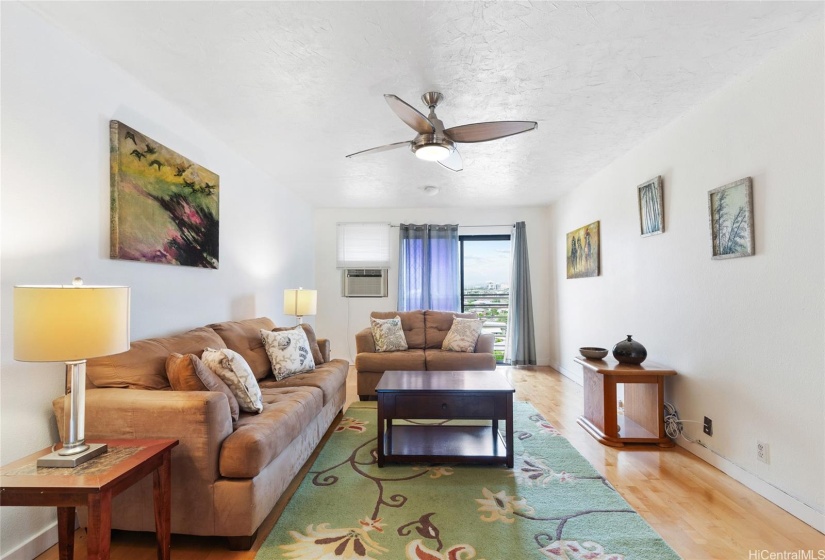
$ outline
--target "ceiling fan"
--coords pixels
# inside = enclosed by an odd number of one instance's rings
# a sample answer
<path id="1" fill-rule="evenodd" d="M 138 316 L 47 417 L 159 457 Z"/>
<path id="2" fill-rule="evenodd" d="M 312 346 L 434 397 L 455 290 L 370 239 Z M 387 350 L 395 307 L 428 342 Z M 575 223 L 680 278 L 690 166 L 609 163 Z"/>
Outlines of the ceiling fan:
<path id="1" fill-rule="evenodd" d="M 441 165 L 453 171 L 459 171 L 463 169 L 462 159 L 456 147 L 456 143 L 473 143 L 490 141 L 537 129 L 537 121 L 502 121 L 477 123 L 457 126 L 445 129 L 442 121 L 436 117 L 435 109 L 444 98 L 442 94 L 437 92 L 427 92 L 420 98 L 430 111 L 427 117 L 395 95 L 385 93 L 384 98 L 394 112 L 417 133 L 413 140 L 393 143 L 349 154 L 347 158 L 386 151 L 406 146 L 420 159 L 428 161 L 436 161 Z"/>

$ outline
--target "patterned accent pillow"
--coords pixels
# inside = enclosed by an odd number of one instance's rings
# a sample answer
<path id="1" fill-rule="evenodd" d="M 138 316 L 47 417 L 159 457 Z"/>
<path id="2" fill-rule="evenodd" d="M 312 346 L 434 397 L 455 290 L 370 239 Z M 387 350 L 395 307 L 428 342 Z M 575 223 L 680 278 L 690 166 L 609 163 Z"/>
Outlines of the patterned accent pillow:
<path id="1" fill-rule="evenodd" d="M 300 326 L 290 330 L 278 331 L 268 331 L 261 328 L 260 332 L 264 346 L 271 362 L 272 370 L 276 380 L 280 381 L 295 374 L 315 369 L 315 363 L 305 331 Z"/>
<path id="2" fill-rule="evenodd" d="M 473 352 L 478 338 L 481 333 L 483 324 L 483 320 L 479 319 L 467 319 L 454 317 L 452 325 L 442 344 L 442 350 L 462 352 Z"/>
<path id="3" fill-rule="evenodd" d="M 256 379 L 250 367 L 244 358 L 236 352 L 229 349 L 220 349 L 206 348 L 201 358 L 202 362 L 223 380 L 235 396 L 241 410 L 259 413 L 263 411 L 262 395 Z"/>
<path id="4" fill-rule="evenodd" d="M 385 352 L 407 350 L 408 346 L 402 327 L 400 316 L 388 319 L 378 319 L 371 317 L 371 328 L 375 344 L 376 352 Z"/>
<path id="5" fill-rule="evenodd" d="M 239 405 L 237 399 L 224 381 L 208 367 L 194 354 L 182 355 L 178 353 L 172 353 L 166 360 L 166 372 L 173 390 L 178 391 L 211 391 L 224 393 L 227 397 L 233 423 L 239 419 Z"/>
<path id="6" fill-rule="evenodd" d="M 313 358 L 316 367 L 324 363 L 324 359 L 317 341 L 316 335 L 312 326 L 306 323 L 302 323 L 292 327 L 277 327 L 272 329 L 272 332 L 280 332 L 288 330 L 292 330 L 302 328 L 306 335 Z"/>

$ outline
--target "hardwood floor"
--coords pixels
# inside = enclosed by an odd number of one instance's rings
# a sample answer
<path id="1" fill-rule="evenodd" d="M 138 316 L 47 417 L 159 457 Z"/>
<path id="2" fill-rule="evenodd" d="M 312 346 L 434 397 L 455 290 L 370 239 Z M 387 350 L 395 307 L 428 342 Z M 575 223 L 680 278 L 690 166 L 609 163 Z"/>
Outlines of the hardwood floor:
<path id="1" fill-rule="evenodd" d="M 576 424 L 576 420 L 582 412 L 582 388 L 548 367 L 499 368 L 516 388 L 516 399 L 530 401 L 609 481 L 684 560 L 763 560 L 769 558 L 795 558 L 782 552 L 811 551 L 813 559 L 825 557 L 825 536 L 708 464 L 679 447 L 668 449 L 640 446 L 620 450 L 602 446 Z M 172 559 L 180 560 L 253 560 L 258 549 L 288 501 L 283 498 L 266 519 L 252 550 L 241 552 L 227 551 L 225 539 L 174 535 L 172 541 Z M 115 531 L 112 536 L 112 560 L 154 560 L 156 556 L 154 534 Z M 76 560 L 86 560 L 85 530 L 76 531 L 75 556 Z M 347 406 L 357 399 L 354 371 L 351 367 L 347 385 Z M 38 560 L 58 560 L 57 546 L 40 555 Z M 299 484 L 294 480 L 286 495 L 291 496 Z M 314 459 L 314 454 L 305 466 L 306 471 Z M 502 560 L 488 556 L 486 560 Z"/>

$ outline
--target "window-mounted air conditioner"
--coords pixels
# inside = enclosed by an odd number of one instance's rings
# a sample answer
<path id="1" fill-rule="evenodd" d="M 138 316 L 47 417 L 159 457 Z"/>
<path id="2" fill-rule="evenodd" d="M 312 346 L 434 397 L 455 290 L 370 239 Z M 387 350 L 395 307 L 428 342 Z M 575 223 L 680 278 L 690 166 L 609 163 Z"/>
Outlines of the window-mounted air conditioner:
<path id="1" fill-rule="evenodd" d="M 342 269 L 342 296 L 347 297 L 388 297 L 388 286 L 387 269 Z"/>

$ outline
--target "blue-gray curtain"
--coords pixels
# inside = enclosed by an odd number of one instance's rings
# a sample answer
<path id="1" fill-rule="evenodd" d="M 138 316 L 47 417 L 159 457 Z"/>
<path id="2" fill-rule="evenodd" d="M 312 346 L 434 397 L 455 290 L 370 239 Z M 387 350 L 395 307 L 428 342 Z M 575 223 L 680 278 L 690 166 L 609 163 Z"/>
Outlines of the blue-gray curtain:
<path id="1" fill-rule="evenodd" d="M 399 241 L 398 310 L 403 311 L 421 309 L 460 311 L 461 307 L 458 225 L 430 225 L 400 224 Z"/>
<path id="2" fill-rule="evenodd" d="M 512 263 L 508 329 L 505 353 L 505 361 L 513 365 L 536 365 L 535 341 L 528 253 L 525 222 L 517 222 L 514 227 L 512 242 Z"/>

